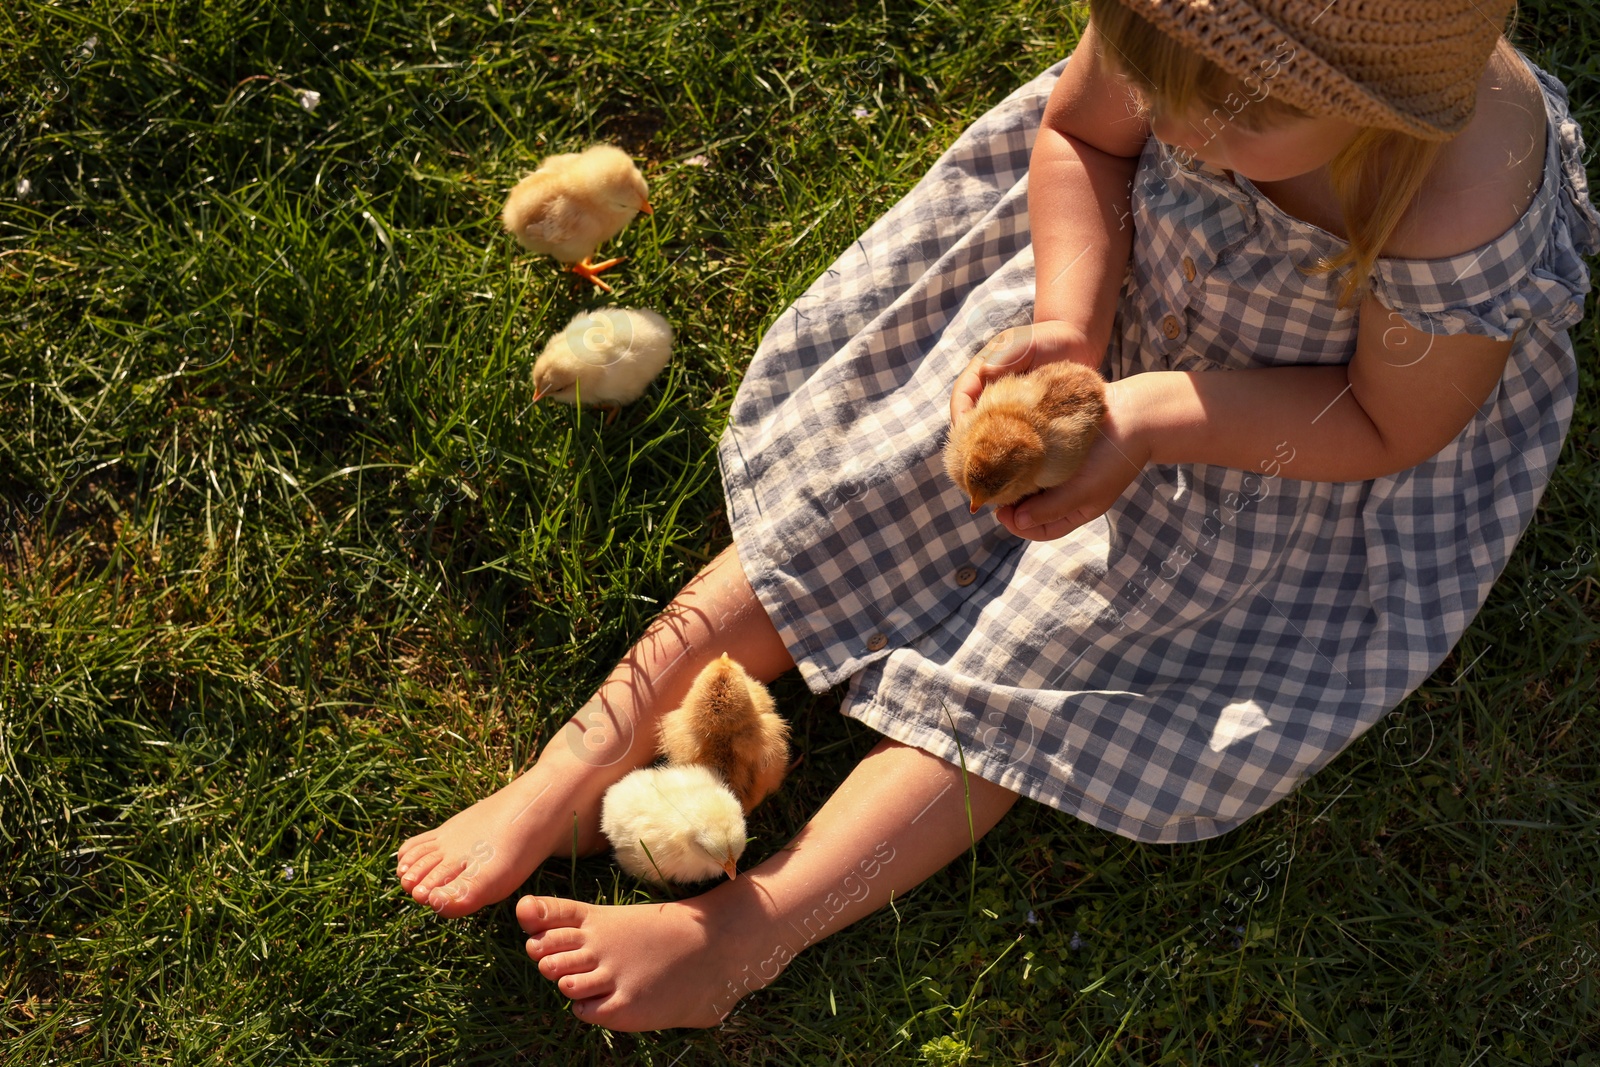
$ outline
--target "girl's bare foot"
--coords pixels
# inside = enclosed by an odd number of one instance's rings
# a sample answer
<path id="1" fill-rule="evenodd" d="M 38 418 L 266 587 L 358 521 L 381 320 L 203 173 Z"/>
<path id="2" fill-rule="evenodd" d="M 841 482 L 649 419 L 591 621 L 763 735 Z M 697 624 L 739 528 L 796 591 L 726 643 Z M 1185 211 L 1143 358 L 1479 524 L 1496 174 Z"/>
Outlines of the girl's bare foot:
<path id="1" fill-rule="evenodd" d="M 517 918 L 530 937 L 527 948 L 544 976 L 555 980 L 581 1020 L 624 1031 L 717 1025 L 743 996 L 774 981 L 796 954 L 901 896 L 968 849 L 1006 813 L 1019 796 L 921 750 L 885 738 L 870 752 L 791 843 L 754 867 L 694 898 L 665 904 L 606 906 L 548 897 L 523 897 L 517 905 Z"/>
<path id="2" fill-rule="evenodd" d="M 573 813 L 577 813 L 577 855 L 589 855 L 604 850 L 605 842 L 598 830 L 598 797 L 583 803 L 562 803 L 550 782 L 540 785 L 541 776 L 530 771 L 490 796 L 459 813 L 435 829 L 406 840 L 399 849 L 396 869 L 404 890 L 445 918 L 459 917 L 506 898 L 518 888 L 544 859 L 555 853 L 569 853 L 573 844 Z"/>
<path id="3" fill-rule="evenodd" d="M 560 992 L 573 1000 L 573 1011 L 581 1020 L 623 1032 L 717 1025 L 742 995 L 771 983 L 782 968 L 770 960 L 762 975 L 762 955 L 744 947 L 748 942 L 705 897 L 658 904 L 615 906 L 589 904 L 560 898 L 525 896 L 516 905 L 519 923 L 530 936 L 526 948 L 542 975 L 555 981 Z"/>
<path id="4" fill-rule="evenodd" d="M 629 771 L 655 760 L 656 719 L 679 703 L 700 669 L 719 655 L 729 653 L 760 681 L 771 681 L 794 664 L 745 578 L 735 548 L 731 545 L 682 590 L 611 673 L 598 692 L 546 746 L 533 770 L 434 829 L 406 840 L 398 850 L 397 871 L 403 890 L 444 917 L 460 917 L 510 896 L 547 856 L 570 853 L 577 818 L 577 854 L 590 855 L 607 847 L 599 828 L 600 801 L 606 788 Z"/>

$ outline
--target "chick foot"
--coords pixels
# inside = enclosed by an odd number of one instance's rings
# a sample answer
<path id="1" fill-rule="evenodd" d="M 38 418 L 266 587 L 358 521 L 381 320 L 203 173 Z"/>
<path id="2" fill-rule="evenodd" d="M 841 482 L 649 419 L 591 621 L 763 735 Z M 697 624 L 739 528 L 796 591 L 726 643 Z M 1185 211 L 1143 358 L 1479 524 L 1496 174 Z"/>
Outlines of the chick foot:
<path id="1" fill-rule="evenodd" d="M 775 967 L 763 978 L 755 953 L 743 949 L 744 939 L 734 934 L 700 898 L 661 904 L 615 906 L 595 905 L 558 898 L 525 896 L 517 904 L 518 923 L 530 935 L 526 948 L 542 975 L 556 982 L 559 991 L 570 998 L 578 1019 L 618 1031 L 639 1031 L 683 1027 L 703 1028 L 717 1025 L 743 995 L 769 984 L 782 968 Z"/>
<path id="2" fill-rule="evenodd" d="M 597 264 L 591 263 L 588 257 L 571 266 L 571 271 L 581 277 L 586 279 L 608 293 L 613 292 L 612 288 L 599 278 L 599 274 L 623 262 L 628 257 L 618 257 L 606 260 Z"/>
<path id="3" fill-rule="evenodd" d="M 459 813 L 435 829 L 405 840 L 398 851 L 397 870 L 402 889 L 418 902 L 432 907 L 441 917 L 454 919 L 506 898 L 530 876 L 539 863 L 558 850 L 564 853 L 572 847 L 574 805 L 560 803 L 545 787 L 541 788 L 530 773 Z M 598 801 L 579 822 L 577 854 L 588 855 L 604 851 L 605 843 L 598 831 Z"/>

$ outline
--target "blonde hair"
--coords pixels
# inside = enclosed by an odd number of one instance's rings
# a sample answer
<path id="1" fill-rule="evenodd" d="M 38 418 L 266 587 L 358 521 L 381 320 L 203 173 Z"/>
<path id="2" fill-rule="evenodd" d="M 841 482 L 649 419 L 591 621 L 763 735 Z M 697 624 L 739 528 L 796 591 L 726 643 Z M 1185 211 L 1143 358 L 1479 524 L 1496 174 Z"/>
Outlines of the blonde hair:
<path id="1" fill-rule="evenodd" d="M 1259 74 L 1241 78 L 1228 72 L 1114 0 L 1089 0 L 1090 18 L 1103 43 L 1100 58 L 1129 82 L 1145 115 L 1154 110 L 1185 116 L 1196 106 L 1207 113 L 1206 126 L 1221 113 L 1221 125 L 1236 121 L 1244 129 L 1259 131 L 1290 119 L 1309 117 L 1308 113 L 1270 94 L 1270 80 L 1277 68 L 1276 60 L 1264 61 Z M 1443 142 L 1422 140 L 1396 130 L 1363 126 L 1357 136 L 1328 163 L 1330 182 L 1341 211 L 1348 242 L 1343 250 L 1303 268 L 1309 274 L 1331 273 L 1348 268 L 1337 304 L 1343 309 L 1364 294 L 1376 259 L 1430 172 Z"/>

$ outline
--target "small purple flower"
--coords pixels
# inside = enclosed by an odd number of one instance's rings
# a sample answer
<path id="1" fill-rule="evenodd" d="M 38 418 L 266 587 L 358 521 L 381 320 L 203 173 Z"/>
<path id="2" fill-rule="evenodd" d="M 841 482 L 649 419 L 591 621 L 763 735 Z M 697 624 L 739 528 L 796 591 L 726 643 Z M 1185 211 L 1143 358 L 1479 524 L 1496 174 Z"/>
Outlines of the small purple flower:
<path id="1" fill-rule="evenodd" d="M 1083 946 L 1083 942 L 1079 932 L 1075 930 L 1071 936 L 1069 943 L 1069 949 L 1075 952 L 1080 950 Z"/>

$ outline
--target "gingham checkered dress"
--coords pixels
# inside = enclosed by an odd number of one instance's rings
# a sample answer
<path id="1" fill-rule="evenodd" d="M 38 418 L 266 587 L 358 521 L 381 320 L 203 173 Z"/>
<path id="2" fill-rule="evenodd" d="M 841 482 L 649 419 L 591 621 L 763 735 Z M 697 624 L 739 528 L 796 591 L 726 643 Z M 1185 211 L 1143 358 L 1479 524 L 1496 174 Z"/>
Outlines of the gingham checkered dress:
<path id="1" fill-rule="evenodd" d="M 719 453 L 734 534 L 748 578 L 813 691 L 849 680 L 844 713 L 1010 789 L 1135 840 L 1177 843 L 1221 834 L 1278 801 L 1386 714 L 1439 666 L 1478 610 L 1537 506 L 1571 419 L 1578 376 L 1566 328 L 1580 318 L 1589 275 L 1580 255 L 1600 248 L 1600 218 L 1588 201 L 1579 134 L 1560 82 L 1537 68 L 1550 120 L 1543 184 L 1520 222 L 1495 241 L 1447 260 L 1379 260 L 1375 295 L 1411 325 L 1435 333 L 1517 338 L 1501 384 L 1457 438 L 1434 458 L 1402 473 L 1365 482 L 1317 483 L 1210 465 L 1150 465 L 1104 517 L 1061 539 L 1037 544 L 1011 537 L 986 510 L 974 517 L 941 466 L 952 382 L 972 354 L 999 329 L 1031 321 L 1035 277 L 1026 200 L 1030 148 L 1063 60 L 1022 87 L 968 128 L 909 194 L 860 237 L 766 332 L 738 393 Z M 1294 268 L 1342 245 L 1331 234 L 1282 212 L 1248 183 L 1202 164 L 1186 171 L 1152 138 L 1135 175 L 1132 258 L 1103 372 L 1112 379 L 1152 370 L 1349 362 L 1356 342 L 1357 308 L 1336 309 L 1335 281 Z"/>

